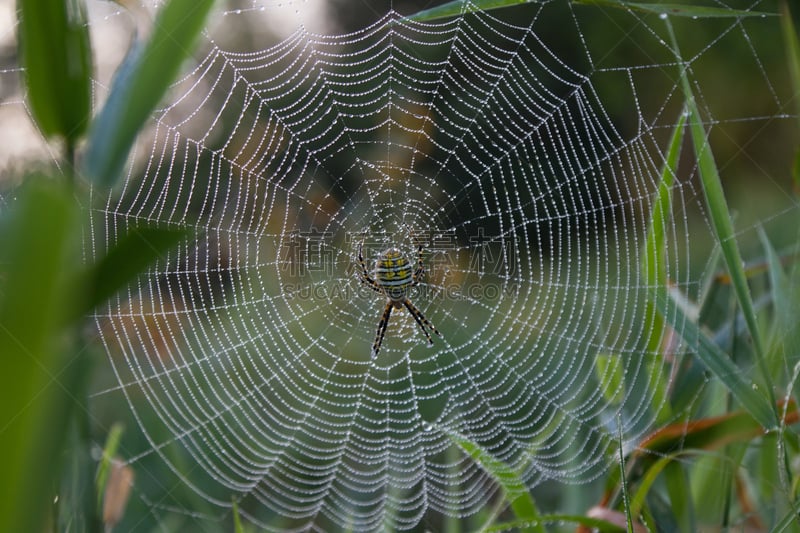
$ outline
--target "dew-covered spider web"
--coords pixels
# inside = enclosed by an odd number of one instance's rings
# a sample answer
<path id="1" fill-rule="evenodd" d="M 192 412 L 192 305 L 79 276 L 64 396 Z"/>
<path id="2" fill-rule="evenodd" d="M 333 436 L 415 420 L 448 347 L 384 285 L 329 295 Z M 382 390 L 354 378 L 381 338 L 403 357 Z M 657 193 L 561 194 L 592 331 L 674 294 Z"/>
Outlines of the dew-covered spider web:
<path id="1" fill-rule="evenodd" d="M 707 128 L 734 146 L 719 167 L 744 152 L 734 132 L 741 124 L 771 124 L 788 112 L 784 91 L 767 74 L 768 61 L 751 35 L 776 22 L 759 18 L 661 19 L 657 14 L 572 5 L 560 0 L 417 23 L 390 9 L 362 30 L 329 36 L 299 28 L 275 45 L 259 46 L 232 37 L 252 9 L 222 14 L 235 22 L 209 30 L 186 75 L 176 84 L 134 151 L 121 188 L 98 209 L 91 236 L 99 253 L 137 224 L 192 228 L 196 237 L 163 258 L 95 316 L 118 383 L 94 396 L 98 402 L 123 394 L 136 420 L 140 451 L 126 459 L 138 472 L 137 490 L 155 515 L 181 513 L 202 522 L 228 519 L 234 501 L 241 516 L 264 529 L 438 529 L 445 516 L 471 516 L 504 496 L 500 488 L 466 450 L 474 445 L 536 487 L 548 482 L 591 484 L 617 463 L 619 446 L 630 449 L 657 424 L 683 420 L 698 392 L 676 409 L 664 401 L 676 373 L 696 363 L 678 336 L 652 316 L 646 243 L 669 140 L 684 111 L 681 71 L 686 68 Z M 713 240 L 691 148 L 685 148 L 673 182 L 670 212 L 658 221 L 664 228 L 663 269 L 657 279 L 678 294 L 696 298 L 702 276 L 709 274 Z M 357 256 L 361 244 L 370 276 L 382 251 L 397 247 L 413 265 L 420 247 L 424 273 L 407 296 L 440 331 L 431 347 L 406 309 L 394 309 L 380 353 L 370 353 L 386 297 L 363 284 Z M 724 101 L 705 97 L 738 76 L 714 70 L 718 55 L 738 53 L 747 70 L 747 89 L 732 83 Z M 751 106 L 745 95 L 755 85 L 764 95 L 765 107 Z M 733 7 L 774 11 L 772 4 L 750 2 Z M 666 22 L 673 22 L 682 55 L 671 44 Z M 151 464 L 165 465 L 158 480 L 146 473 Z M 170 496 L 188 488 L 192 497 Z"/>

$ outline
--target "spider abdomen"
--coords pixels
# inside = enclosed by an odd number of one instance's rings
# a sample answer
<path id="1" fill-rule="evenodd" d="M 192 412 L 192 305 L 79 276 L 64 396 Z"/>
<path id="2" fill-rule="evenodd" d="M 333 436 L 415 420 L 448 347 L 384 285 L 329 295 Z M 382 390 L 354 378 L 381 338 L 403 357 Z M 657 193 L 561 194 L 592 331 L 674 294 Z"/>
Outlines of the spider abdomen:
<path id="1" fill-rule="evenodd" d="M 429 322 L 418 308 L 409 300 L 408 295 L 411 288 L 416 286 L 424 272 L 422 257 L 422 244 L 418 249 L 418 261 L 415 269 L 412 273 L 412 266 L 399 250 L 395 248 L 390 248 L 382 253 L 376 262 L 374 271 L 371 275 L 368 271 L 362 255 L 362 244 L 358 248 L 357 260 L 360 266 L 358 273 L 362 283 L 367 284 L 371 289 L 384 295 L 387 299 L 379 324 L 372 350 L 372 355 L 376 357 L 380 349 L 392 310 L 406 308 L 414 319 L 430 345 L 434 345 L 429 330 L 440 335 L 437 329 Z"/>
<path id="2" fill-rule="evenodd" d="M 394 248 L 384 251 L 377 261 L 375 271 L 375 279 L 377 283 L 389 299 L 396 303 L 402 302 L 406 297 L 413 282 L 413 273 L 411 264 L 409 262 L 398 249 Z"/>

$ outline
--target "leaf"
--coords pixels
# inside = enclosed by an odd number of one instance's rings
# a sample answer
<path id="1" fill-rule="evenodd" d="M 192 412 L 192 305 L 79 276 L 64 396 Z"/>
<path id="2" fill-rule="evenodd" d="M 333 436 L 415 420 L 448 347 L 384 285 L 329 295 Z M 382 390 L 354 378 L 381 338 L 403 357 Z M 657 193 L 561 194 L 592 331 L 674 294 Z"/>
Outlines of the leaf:
<path id="1" fill-rule="evenodd" d="M 521 4 L 532 3 L 528 0 L 480 0 L 474 1 L 454 0 L 445 4 L 421 11 L 409 17 L 410 19 L 420 21 L 426 21 L 457 16 L 478 11 L 484 11 Z"/>
<path id="2" fill-rule="evenodd" d="M 478 444 L 471 441 L 462 435 L 440 428 L 444 432 L 493 478 L 504 491 L 512 509 L 519 520 L 527 524 L 518 531 L 539 532 L 544 533 L 545 529 L 534 500 L 518 473 L 505 463 L 491 455 Z"/>
<path id="3" fill-rule="evenodd" d="M 556 524 L 567 523 L 572 523 L 577 524 L 586 528 L 596 529 L 603 533 L 624 533 L 626 528 L 611 522 L 589 516 L 581 515 L 555 514 L 540 516 L 539 520 L 541 524 L 550 523 Z M 498 523 L 481 530 L 485 533 L 496 532 L 522 531 L 525 527 L 530 525 L 528 521 L 516 520 L 514 521 Z"/>
<path id="4" fill-rule="evenodd" d="M 680 155 L 680 151 L 683 139 L 686 114 L 682 113 L 670 139 L 655 199 L 653 203 L 643 253 L 643 273 L 646 286 L 666 286 L 668 282 L 665 258 L 666 254 L 667 224 L 671 218 L 672 208 L 672 191 Z M 656 392 L 653 398 L 653 406 L 658 409 L 657 419 L 662 422 L 671 418 L 671 410 L 668 398 L 668 387 L 662 368 L 661 343 L 665 333 L 664 319 L 656 310 L 652 302 L 648 302 L 646 307 L 645 324 L 650 325 L 646 345 L 646 353 L 656 355 L 648 359 L 648 372 L 654 382 L 652 390 Z"/>
<path id="5" fill-rule="evenodd" d="M 101 508 L 103 498 L 105 491 L 112 462 L 117 453 L 123 431 L 122 423 L 115 423 L 112 427 L 108 434 L 102 456 L 99 463 L 96 478 L 97 508 Z"/>
<path id="6" fill-rule="evenodd" d="M 232 503 L 232 510 L 234 526 L 234 533 L 245 533 L 241 520 L 238 508 L 238 505 L 235 498 Z"/>
<path id="7" fill-rule="evenodd" d="M 621 0 L 571 0 L 576 4 L 596 5 L 614 8 L 629 9 L 644 12 L 694 18 L 725 17 L 747 17 L 769 15 L 774 15 L 770 13 L 682 4 L 657 4 L 628 2 Z M 418 12 L 408 18 L 419 21 L 426 21 L 457 16 L 478 11 L 485 11 L 522 4 L 541 3 L 529 0 L 454 0 L 445 4 Z"/>
<path id="8" fill-rule="evenodd" d="M 623 531 L 628 531 L 634 533 L 648 533 L 648 529 L 643 526 L 641 522 L 631 520 L 629 515 L 624 512 L 602 506 L 594 506 L 587 511 L 587 515 L 591 518 L 600 519 L 608 523 L 616 525 Z M 584 533 L 585 528 L 578 528 L 577 533 Z"/>
<path id="9" fill-rule="evenodd" d="M 686 531 L 695 531 L 691 495 L 691 489 L 685 472 L 682 464 L 676 461 L 670 461 L 665 465 L 664 474 L 667 491 L 672 511 L 681 530 Z"/>
<path id="10" fill-rule="evenodd" d="M 148 226 L 138 226 L 132 228 L 129 232 L 120 238 L 115 245 L 95 266 L 92 272 L 90 281 L 92 289 L 91 294 L 87 302 L 86 312 L 101 304 L 141 273 L 150 265 L 179 243 L 194 235 L 191 231 L 184 228 L 178 229 Z"/>
<path id="11" fill-rule="evenodd" d="M 794 531 L 796 530 L 798 515 L 800 515 L 800 505 L 792 499 L 789 505 L 793 508 L 786 514 L 785 514 L 781 520 L 777 522 L 771 530 L 772 533 L 781 533 L 785 531 Z"/>
<path id="12" fill-rule="evenodd" d="M 635 516 L 639 516 L 644 508 L 645 501 L 652 486 L 667 464 L 673 460 L 679 454 L 672 454 L 660 458 L 652 464 L 638 481 L 638 486 L 631 499 L 630 505 L 631 513 Z"/>
<path id="13" fill-rule="evenodd" d="M 633 518 L 630 507 L 630 495 L 628 489 L 627 479 L 625 465 L 624 443 L 622 433 L 622 429 L 621 416 L 618 415 L 617 424 L 619 443 L 618 449 L 620 462 L 619 465 L 624 515 L 626 522 L 626 529 L 629 531 L 634 531 L 633 522 Z"/>
<path id="14" fill-rule="evenodd" d="M 31 111 L 39 127 L 45 136 L 62 135 L 72 146 L 87 128 L 91 112 L 91 80 L 92 68 L 90 40 L 84 6 L 80 0 L 19 0 L 19 44 Z"/>
<path id="15" fill-rule="evenodd" d="M 788 64 L 789 71 L 791 78 L 792 86 L 796 101 L 800 96 L 800 41 L 792 19 L 792 15 L 790 11 L 788 2 L 784 0 L 781 3 L 781 26 Z M 798 110 L 800 110 L 800 103 L 798 103 Z"/>
<path id="16" fill-rule="evenodd" d="M 643 253 L 643 272 L 647 286 L 667 286 L 667 277 L 665 259 L 666 251 L 667 223 L 671 219 L 672 205 L 672 191 L 682 144 L 686 114 L 682 113 L 672 135 L 661 173 L 661 177 L 655 199 L 653 203 Z M 653 323 L 647 343 L 647 350 L 651 353 L 658 353 L 664 328 L 663 318 L 658 315 L 650 303 L 647 308 L 647 323 Z"/>
<path id="17" fill-rule="evenodd" d="M 800 112 L 800 42 L 792 17 L 788 2 L 784 0 L 781 3 L 781 25 L 788 64 L 794 94 L 794 98 L 798 103 L 797 108 Z M 795 155 L 794 165 L 792 171 L 795 192 L 800 193 L 800 150 L 798 150 Z M 800 117 L 800 113 L 796 116 Z"/>
<path id="18" fill-rule="evenodd" d="M 681 450 L 690 449 L 713 451 L 733 443 L 745 443 L 762 436 L 766 433 L 765 426 L 750 413 L 745 411 L 737 411 L 718 416 L 685 422 L 678 422 L 658 429 L 643 439 L 637 447 L 638 453 L 642 455 L 654 456 L 673 453 Z M 783 423 L 788 425 L 800 422 L 800 413 L 792 400 L 786 407 Z"/>
<path id="19" fill-rule="evenodd" d="M 798 300 L 798 288 L 792 283 L 782 267 L 781 260 L 763 229 L 759 227 L 759 236 L 765 251 L 768 269 L 774 314 L 772 322 L 771 349 L 770 351 L 776 355 L 781 365 L 788 360 L 789 365 L 793 366 L 797 359 L 796 355 L 792 357 L 787 354 L 796 354 L 800 345 L 800 300 Z"/>
<path id="20" fill-rule="evenodd" d="M 572 0 L 577 4 L 596 5 L 617 8 L 631 9 L 631 10 L 661 15 L 697 18 L 746 17 L 777 15 L 773 13 L 716 7 L 699 6 L 687 4 L 651 3 L 628 2 L 621 0 Z"/>
<path id="21" fill-rule="evenodd" d="M 688 78 L 686 69 L 681 67 L 680 74 L 681 82 L 690 118 L 689 128 L 698 168 L 700 179 L 714 230 L 723 253 L 723 257 L 730 275 L 735 293 L 753 343 L 756 361 L 764 386 L 770 407 L 774 407 L 775 402 L 771 378 L 766 364 L 764 348 L 743 264 L 717 167 L 714 158 Z M 666 20 L 676 58 L 681 61 L 681 56 L 671 24 Z"/>
<path id="22" fill-rule="evenodd" d="M 777 427 L 777 415 L 773 406 L 768 403 L 764 396 L 757 391 L 757 387 L 743 378 L 743 373 L 719 347 L 706 335 L 702 331 L 699 326 L 685 315 L 681 306 L 677 303 L 664 287 L 657 287 L 652 290 L 651 297 L 657 309 L 665 318 L 670 325 L 684 340 L 690 349 L 694 351 L 700 360 L 720 381 L 752 416 L 765 428 L 771 429 Z"/>
<path id="23" fill-rule="evenodd" d="M 794 186 L 795 194 L 800 194 L 800 148 L 796 151 L 794 163 L 792 169 L 792 177 Z"/>
<path id="24" fill-rule="evenodd" d="M 92 127 L 84 171 L 93 183 L 109 188 L 118 181 L 130 150 L 138 133 L 176 76 L 183 62 L 189 55 L 214 0 L 172 0 L 159 11 L 149 40 L 145 45 L 135 44 L 116 74 L 108 100 Z"/>
<path id="25" fill-rule="evenodd" d="M 790 479 L 795 477 L 789 464 L 797 459 L 796 449 L 787 454 L 787 447 L 791 447 L 792 438 L 787 438 L 786 431 L 778 431 L 764 436 L 757 446 L 747 447 L 743 444 L 739 445 L 741 457 L 748 451 L 748 466 L 760 474 L 754 478 L 747 481 L 753 494 L 757 494 L 759 500 L 769 502 L 782 503 L 773 507 L 776 511 L 788 503 L 792 489 Z M 735 463 L 729 462 L 732 479 L 736 473 L 737 468 L 742 461 Z"/>
<path id="26" fill-rule="evenodd" d="M 84 366 L 80 357 L 71 358 L 69 338 L 63 327 L 71 306 L 78 307 L 82 289 L 78 284 L 77 268 L 80 263 L 80 211 L 71 191 L 56 181 L 30 178 L 5 217 L 1 231 L 4 246 L 0 250 L 0 385 L 4 398 L 0 405 L 0 460 L 3 464 L 0 479 L 0 531 L 42 531 L 43 519 L 48 515 L 60 469 L 67 427 L 82 386 Z"/>

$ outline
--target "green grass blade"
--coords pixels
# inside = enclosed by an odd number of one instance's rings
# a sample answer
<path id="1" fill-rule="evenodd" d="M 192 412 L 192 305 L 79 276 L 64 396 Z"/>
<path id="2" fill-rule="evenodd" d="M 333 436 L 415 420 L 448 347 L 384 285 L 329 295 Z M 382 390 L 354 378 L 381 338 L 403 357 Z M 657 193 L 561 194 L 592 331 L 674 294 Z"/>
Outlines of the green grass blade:
<path id="1" fill-rule="evenodd" d="M 687 104 L 690 120 L 689 128 L 698 168 L 700 178 L 712 224 L 721 247 L 724 259 L 731 278 L 734 290 L 752 340 L 757 364 L 770 405 L 773 409 L 773 419 L 777 419 L 777 414 L 774 410 L 775 403 L 771 378 L 766 365 L 764 348 L 746 275 L 743 268 L 743 264 L 723 190 L 720 177 L 693 93 L 688 78 L 686 68 L 680 70 L 681 84 Z M 667 18 L 666 22 L 672 42 L 672 46 L 677 59 L 681 62 L 681 54 L 671 24 Z"/>
<path id="2" fill-rule="evenodd" d="M 625 464 L 624 443 L 622 432 L 622 425 L 621 416 L 618 415 L 617 422 L 619 444 L 618 448 L 619 452 L 620 465 L 619 465 L 621 485 L 624 513 L 628 531 L 634 531 L 633 522 L 633 516 L 631 512 L 630 501 L 630 495 L 628 487 Z"/>
<path id="3" fill-rule="evenodd" d="M 664 4 L 629 2 L 622 0 L 571 0 L 576 4 L 594 5 L 615 8 L 628 9 L 648 13 L 697 18 L 746 17 L 775 15 L 771 13 L 682 4 Z M 421 11 L 408 18 L 413 20 L 426 21 L 457 16 L 478 11 L 484 11 L 523 4 L 530 4 L 532 0 L 454 0 L 445 4 Z"/>
<path id="4" fill-rule="evenodd" d="M 800 194 L 800 150 L 797 150 L 792 170 L 792 177 L 796 194 Z"/>
<path id="5" fill-rule="evenodd" d="M 540 523 L 545 524 L 560 524 L 571 523 L 604 533 L 624 533 L 626 528 L 604 520 L 583 515 L 556 514 L 540 515 Z M 516 520 L 514 521 L 504 522 L 495 524 L 485 529 L 481 530 L 484 533 L 495 533 L 514 531 L 522 531 L 529 523 L 522 520 Z"/>
<path id="6" fill-rule="evenodd" d="M 784 42 L 795 101 L 800 111 L 800 42 L 792 17 L 788 2 L 784 0 L 781 3 L 781 25 Z"/>
<path id="7" fill-rule="evenodd" d="M 674 461 L 670 461 L 666 466 L 664 470 L 664 477 L 671 508 L 681 531 L 696 531 L 691 498 L 691 489 L 686 474 L 681 463 Z"/>
<path id="8" fill-rule="evenodd" d="M 458 0 L 454 0 L 445 4 L 421 11 L 409 17 L 410 19 L 420 21 L 427 21 L 457 16 L 478 11 L 484 11 L 522 4 L 531 2 L 527 0 L 480 0 L 474 1 Z"/>
<path id="9" fill-rule="evenodd" d="M 89 311 L 109 298 L 115 293 L 179 243 L 191 237 L 193 233 L 186 229 L 179 229 L 145 226 L 134 227 L 119 240 L 95 266 L 91 274 L 90 282 L 92 287 L 85 311 Z"/>
<path id="10" fill-rule="evenodd" d="M 655 457 L 672 452 L 677 449 L 715 451 L 732 444 L 750 444 L 753 440 L 763 437 L 765 433 L 765 427 L 748 412 L 739 410 L 717 416 L 688 421 L 681 421 L 661 427 L 643 439 L 639 445 L 639 450 Z M 800 418 L 796 405 L 792 402 L 787 404 L 783 418 L 783 424 L 790 425 L 797 423 Z"/>
<path id="11" fill-rule="evenodd" d="M 237 533 L 245 533 L 245 532 L 240 516 L 238 508 L 238 502 L 234 499 L 232 503 L 232 510 L 234 526 L 234 532 Z"/>
<path id="12" fill-rule="evenodd" d="M 800 302 L 796 297 L 797 288 L 791 283 L 781 264 L 781 260 L 763 229 L 759 227 L 758 231 L 760 240 L 765 251 L 772 301 L 775 311 L 773 322 L 775 331 L 781 335 L 789 333 L 793 330 L 797 331 L 797 326 L 800 321 Z"/>
<path id="13" fill-rule="evenodd" d="M 671 462 L 678 460 L 680 456 L 688 453 L 680 450 L 679 452 L 669 453 L 648 465 L 645 472 L 638 481 L 638 485 L 636 491 L 631 499 L 630 507 L 633 516 L 639 516 L 645 507 L 646 500 L 654 483 L 658 477 Z M 678 443 L 673 449 L 680 449 L 682 444 Z"/>
<path id="14" fill-rule="evenodd" d="M 800 40 L 798 40 L 798 34 L 792 18 L 792 14 L 787 0 L 783 0 L 780 5 L 781 9 L 781 25 L 792 87 L 796 104 L 796 109 L 800 112 Z M 792 175 L 796 191 L 800 191 L 800 150 L 797 150 L 795 158 Z M 800 120 L 800 113 L 797 115 Z"/>
<path id="15" fill-rule="evenodd" d="M 622 0 L 573 0 L 574 3 L 609 7 L 630 9 L 636 11 L 661 15 L 697 18 L 715 18 L 767 16 L 777 14 L 767 12 L 731 9 L 730 8 L 712 7 L 684 4 L 627 2 Z"/>
<path id="16" fill-rule="evenodd" d="M 118 181 L 129 152 L 138 133 L 175 78 L 184 60 L 189 56 L 214 0 L 172 0 L 159 11 L 149 41 L 143 45 L 135 45 L 117 73 L 108 100 L 92 127 L 86 161 L 86 173 L 93 182 L 104 187 L 111 187 Z"/>
<path id="17" fill-rule="evenodd" d="M 672 192 L 684 136 L 685 113 L 682 113 L 670 139 L 655 200 L 653 202 L 643 254 L 643 272 L 646 286 L 668 286 L 666 262 L 667 226 L 672 214 Z M 652 389 L 658 393 L 653 399 L 653 405 L 658 407 L 657 420 L 666 422 L 671 416 L 671 410 L 667 396 L 668 387 L 662 369 L 662 358 L 656 355 L 661 353 L 661 343 L 665 330 L 664 319 L 656 311 L 652 302 L 648 302 L 646 309 L 645 324 L 650 325 L 646 346 L 647 353 L 651 355 L 649 365 L 649 374 L 654 382 Z"/>
<path id="18" fill-rule="evenodd" d="M 800 504 L 795 501 L 790 501 L 790 505 L 792 508 L 788 513 L 784 515 L 782 519 L 778 522 L 775 525 L 771 530 L 772 533 L 782 533 L 786 531 L 797 531 L 798 523 L 798 516 L 800 516 Z"/>
<path id="19" fill-rule="evenodd" d="M 767 360 L 772 375 L 780 376 L 786 366 L 793 368 L 800 358 L 800 289 L 790 278 L 784 270 L 781 260 L 763 229 L 759 227 L 759 236 L 765 251 L 773 310 L 768 340 Z"/>
<path id="20" fill-rule="evenodd" d="M 120 423 L 116 423 L 112 427 L 108 434 L 102 456 L 99 463 L 95 481 L 97 501 L 97 509 L 101 508 L 112 463 L 117 454 L 123 431 L 123 427 Z"/>
<path id="21" fill-rule="evenodd" d="M 697 324 L 686 316 L 680 305 L 668 293 L 666 287 L 658 287 L 653 289 L 651 297 L 657 309 L 670 325 L 683 339 L 698 358 L 741 404 L 764 428 L 771 429 L 777 428 L 777 415 L 773 404 L 768 401 L 755 384 L 744 379 L 745 374 L 730 359 L 700 328 Z"/>
<path id="22" fill-rule="evenodd" d="M 79 0 L 20 0 L 19 5 L 19 45 L 31 111 L 40 129 L 47 136 L 62 135 L 66 140 L 72 146 L 87 128 L 91 111 L 91 82 L 92 66 L 90 40 L 83 2 Z"/>
<path id="23" fill-rule="evenodd" d="M 631 498 L 630 503 L 631 513 L 635 516 L 639 516 L 643 510 L 649 492 L 656 480 L 668 463 L 672 461 L 674 457 L 672 454 L 661 458 L 650 466 L 644 474 L 639 480 L 637 489 Z"/>
<path id="24" fill-rule="evenodd" d="M 665 260 L 667 231 L 667 223 L 671 219 L 672 205 L 672 191 L 683 139 L 685 120 L 685 113 L 682 113 L 672 135 L 662 170 L 661 177 L 655 200 L 653 204 L 643 254 L 643 272 L 647 286 L 668 286 Z M 653 324 L 647 343 L 647 349 L 649 353 L 655 353 L 659 351 L 659 346 L 663 332 L 663 318 L 658 315 L 651 303 L 647 309 L 647 323 Z"/>
<path id="25" fill-rule="evenodd" d="M 83 292 L 76 284 L 80 245 L 79 209 L 69 189 L 51 180 L 29 179 L 16 202 L 5 215 L 0 233 L 0 385 L 4 397 L 0 407 L 0 457 L 3 463 L 0 479 L 0 532 L 42 531 L 43 520 L 51 506 L 61 467 L 67 428 L 83 378 L 77 371 L 83 367 L 69 357 L 72 346 L 64 328 L 67 310 Z"/>
<path id="26" fill-rule="evenodd" d="M 478 444 L 471 441 L 462 435 L 442 429 L 454 443 L 458 445 L 464 451 L 493 478 L 504 491 L 511 507 L 517 518 L 527 525 L 518 531 L 546 533 L 536 504 L 527 487 L 518 474 L 510 466 L 494 457 L 486 451 Z"/>

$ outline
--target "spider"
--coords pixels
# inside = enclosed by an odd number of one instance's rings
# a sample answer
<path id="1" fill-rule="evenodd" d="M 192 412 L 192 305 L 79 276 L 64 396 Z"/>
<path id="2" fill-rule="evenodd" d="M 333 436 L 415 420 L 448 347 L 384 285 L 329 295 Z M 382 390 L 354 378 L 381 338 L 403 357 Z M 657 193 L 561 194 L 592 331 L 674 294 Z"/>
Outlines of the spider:
<path id="1" fill-rule="evenodd" d="M 419 309 L 412 304 L 408 297 L 409 290 L 417 285 L 424 271 L 424 267 L 422 259 L 422 244 L 418 249 L 418 259 L 416 269 L 412 272 L 412 266 L 400 250 L 393 248 L 385 250 L 376 261 L 374 272 L 375 278 L 371 277 L 363 258 L 362 251 L 363 242 L 359 244 L 358 255 L 358 261 L 360 265 L 359 276 L 362 282 L 377 292 L 383 294 L 386 298 L 386 304 L 381 316 L 372 350 L 373 357 L 377 355 L 380 349 L 393 307 L 399 309 L 404 306 L 410 313 L 427 339 L 429 345 L 434 345 L 430 334 L 425 326 L 441 337 L 439 331 L 427 320 Z"/>

